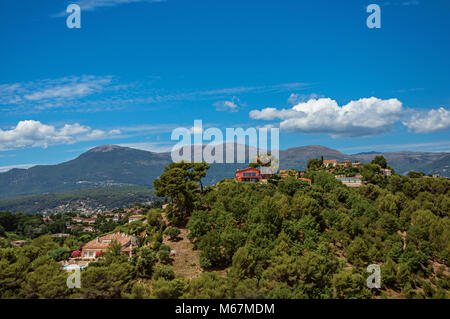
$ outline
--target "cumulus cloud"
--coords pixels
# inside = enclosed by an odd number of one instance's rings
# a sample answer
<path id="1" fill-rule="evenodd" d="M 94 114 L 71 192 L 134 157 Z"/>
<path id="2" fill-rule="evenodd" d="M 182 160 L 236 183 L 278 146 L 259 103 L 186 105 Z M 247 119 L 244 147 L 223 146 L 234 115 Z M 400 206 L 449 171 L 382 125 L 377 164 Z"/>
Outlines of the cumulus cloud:
<path id="1" fill-rule="evenodd" d="M 106 131 L 95 129 L 75 123 L 76 124 L 65 124 L 62 128 L 57 128 L 51 125 L 44 124 L 38 121 L 30 120 L 26 120 L 18 122 L 17 126 L 9 130 L 0 130 L 0 150 L 9 150 L 32 147 L 41 147 L 45 148 L 50 145 L 63 144 L 72 144 L 81 141 L 93 140 L 110 137 L 120 134 L 120 130 L 116 130 Z"/>
<path id="2" fill-rule="evenodd" d="M 450 130 L 450 111 L 449 111 L 442 107 L 438 109 L 433 109 L 424 114 L 415 114 L 408 120 L 403 122 L 403 125 L 407 126 L 410 131 L 414 131 L 416 133 L 428 133 L 437 131 Z"/>
<path id="3" fill-rule="evenodd" d="M 222 111 L 237 112 L 239 107 L 238 103 L 240 102 L 237 99 L 233 98 L 232 100 L 226 101 L 219 101 L 213 104 L 215 107 L 217 111 Z"/>
<path id="4" fill-rule="evenodd" d="M 352 101 L 343 106 L 339 106 L 337 102 L 329 98 L 310 99 L 309 101 L 300 103 L 289 109 L 266 108 L 261 110 L 251 110 L 250 117 L 254 119 L 270 120 L 281 119 L 280 128 L 283 130 L 310 133 L 319 133 L 328 134 L 334 137 L 346 137 L 369 136 L 379 134 L 391 130 L 394 124 L 399 121 L 403 111 L 402 104 L 399 100 L 395 99 L 383 100 L 373 97 Z"/>

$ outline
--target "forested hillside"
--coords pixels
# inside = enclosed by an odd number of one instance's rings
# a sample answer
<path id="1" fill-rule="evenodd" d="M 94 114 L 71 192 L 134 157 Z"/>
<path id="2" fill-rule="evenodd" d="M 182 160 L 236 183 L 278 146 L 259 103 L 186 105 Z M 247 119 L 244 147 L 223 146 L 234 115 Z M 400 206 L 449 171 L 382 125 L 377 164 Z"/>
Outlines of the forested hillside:
<path id="1" fill-rule="evenodd" d="M 113 244 L 104 255 L 89 263 L 87 269 L 82 271 L 82 288 L 69 290 L 64 283 L 68 275 L 60 268 L 61 251 L 75 250 L 93 237 L 74 233 L 62 240 L 40 235 L 22 248 L 10 246 L 10 237 L 15 233 L 25 234 L 11 220 L 11 214 L 0 215 L 0 222 L 3 226 L 0 254 L 0 297 L 28 298 L 310 298 L 449 298 L 450 273 L 448 269 L 450 253 L 450 181 L 444 178 L 425 178 L 420 174 L 412 174 L 408 177 L 396 175 L 384 178 L 377 163 L 366 164 L 361 169 L 365 184 L 359 188 L 348 188 L 320 167 L 309 169 L 303 177 L 312 179 L 312 185 L 292 177 L 270 179 L 268 183 L 248 183 L 225 179 L 216 186 L 202 187 L 201 182 L 209 166 L 204 164 L 172 163 L 155 183 L 156 195 L 170 197 L 170 204 L 164 208 L 150 208 L 145 211 L 145 220 L 131 223 L 120 222 L 114 230 L 136 235 L 145 234 L 129 259 L 120 252 L 120 246 Z M 369 289 L 366 284 L 367 267 L 372 264 L 381 265 L 381 288 Z M 171 246 L 184 248 L 183 257 L 170 254 Z M 194 249 L 176 244 L 187 235 Z M 189 273 L 182 269 L 178 258 L 185 258 L 184 267 L 190 266 L 194 271 Z"/>
<path id="2" fill-rule="evenodd" d="M 311 187 L 292 179 L 281 180 L 278 184 L 248 184 L 232 182 L 223 182 L 214 190 L 204 196 L 205 208 L 194 212 L 189 222 L 190 237 L 201 252 L 200 264 L 204 267 L 231 267 L 227 281 L 230 286 L 229 297 L 309 298 L 376 297 L 448 297 L 448 267 L 450 248 L 449 192 L 450 184 L 446 179 L 413 179 L 396 175 L 380 185 L 368 184 L 357 190 L 345 187 L 329 173 L 319 171 L 307 173 L 314 183 Z M 382 289 L 368 290 L 365 283 L 367 276 L 366 267 L 371 264 L 381 264 Z"/>

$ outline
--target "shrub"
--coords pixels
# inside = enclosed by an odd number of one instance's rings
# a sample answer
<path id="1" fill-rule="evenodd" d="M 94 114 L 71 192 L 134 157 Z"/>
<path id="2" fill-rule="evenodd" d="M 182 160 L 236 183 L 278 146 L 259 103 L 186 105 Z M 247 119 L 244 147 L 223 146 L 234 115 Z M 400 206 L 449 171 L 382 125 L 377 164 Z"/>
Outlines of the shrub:
<path id="1" fill-rule="evenodd" d="M 172 260 L 170 257 L 170 247 L 166 245 L 162 244 L 160 247 L 158 254 L 158 257 L 161 263 L 165 264 L 169 264 L 173 261 Z"/>
<path id="2" fill-rule="evenodd" d="M 65 248 L 61 247 L 56 249 L 48 251 L 48 256 L 55 260 L 56 261 L 60 261 L 68 259 L 70 257 L 70 253 L 69 249 L 64 247 Z"/>
<path id="3" fill-rule="evenodd" d="M 165 236 L 166 235 L 170 237 L 168 238 L 173 241 L 177 240 L 180 233 L 180 229 L 176 227 L 171 227 L 164 231 Z"/>
<path id="4" fill-rule="evenodd" d="M 159 278 L 163 278 L 167 280 L 173 280 L 175 277 L 174 269 L 172 266 L 161 264 L 163 265 L 158 265 L 155 269 L 153 274 L 153 278 L 154 280 L 158 280 Z"/>
<path id="5" fill-rule="evenodd" d="M 157 227 L 161 225 L 162 221 L 161 209 L 155 208 L 154 209 L 150 209 L 148 213 L 147 214 L 147 223 L 152 226 Z"/>

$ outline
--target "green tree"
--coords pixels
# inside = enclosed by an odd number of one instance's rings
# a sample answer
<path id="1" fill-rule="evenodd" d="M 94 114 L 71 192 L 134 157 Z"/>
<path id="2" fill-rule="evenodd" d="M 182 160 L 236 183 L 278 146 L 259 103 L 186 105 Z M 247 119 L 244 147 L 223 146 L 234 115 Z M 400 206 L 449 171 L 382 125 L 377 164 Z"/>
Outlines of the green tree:
<path id="1" fill-rule="evenodd" d="M 376 164 L 380 166 L 380 167 L 384 169 L 387 168 L 387 162 L 384 156 L 380 155 L 376 156 L 375 157 L 371 162 L 371 164 Z"/>
<path id="2" fill-rule="evenodd" d="M 234 279 L 242 280 L 247 277 L 250 277 L 253 273 L 253 269 L 255 266 L 255 262 L 253 258 L 245 247 L 240 247 L 233 256 L 232 262 L 231 275 Z"/>
<path id="3" fill-rule="evenodd" d="M 151 278 L 153 272 L 153 268 L 157 262 L 158 260 L 156 256 L 156 254 L 150 247 L 146 246 L 145 246 L 138 249 L 138 254 L 136 264 L 136 271 L 138 276 L 145 278 Z"/>
<path id="4" fill-rule="evenodd" d="M 163 278 L 167 280 L 173 280 L 175 277 L 174 267 L 167 265 L 161 264 L 156 266 L 153 274 L 153 278 L 154 280 L 158 280 L 159 278 Z"/>
<path id="5" fill-rule="evenodd" d="M 321 160 L 314 158 L 312 159 L 311 159 L 307 162 L 307 166 L 308 170 L 317 170 L 321 168 L 323 163 Z"/>
<path id="6" fill-rule="evenodd" d="M 421 172 L 411 171 L 409 171 L 407 175 L 408 175 L 409 178 L 422 178 L 425 174 Z"/>
<path id="7" fill-rule="evenodd" d="M 194 202 L 196 199 L 198 191 L 202 191 L 203 187 L 201 179 L 206 176 L 206 172 L 209 167 L 209 165 L 205 163 L 191 163 L 182 162 L 178 163 L 172 163 L 166 167 L 160 178 L 154 180 L 154 184 L 157 196 L 165 197 L 169 197 L 171 201 L 181 213 L 183 218 L 190 216 L 194 208 Z"/>
<path id="8" fill-rule="evenodd" d="M 163 278 L 159 278 L 158 280 L 153 281 L 152 286 L 152 298 L 161 299 L 177 299 L 181 297 L 185 293 L 189 287 L 189 280 L 185 279 L 178 278 L 170 281 Z"/>
<path id="9" fill-rule="evenodd" d="M 46 263 L 37 267 L 30 272 L 26 274 L 25 281 L 23 288 L 26 298 L 41 299 L 46 299 L 65 298 L 69 296 L 69 290 L 66 283 L 68 275 L 66 272 L 61 269 L 59 264 L 48 259 L 46 259 Z"/>
<path id="10" fill-rule="evenodd" d="M 332 281 L 332 285 L 334 289 L 333 297 L 342 299 L 343 298 L 349 298 L 353 297 L 360 298 L 367 298 L 371 295 L 366 286 L 365 278 L 360 274 L 354 273 L 348 270 L 342 270 L 333 276 Z"/>
<path id="11" fill-rule="evenodd" d="M 179 228 L 177 227 L 171 227 L 167 229 L 164 232 L 165 235 L 169 236 L 169 238 L 171 241 L 175 241 L 179 239 L 178 235 L 179 236 L 181 232 Z"/>

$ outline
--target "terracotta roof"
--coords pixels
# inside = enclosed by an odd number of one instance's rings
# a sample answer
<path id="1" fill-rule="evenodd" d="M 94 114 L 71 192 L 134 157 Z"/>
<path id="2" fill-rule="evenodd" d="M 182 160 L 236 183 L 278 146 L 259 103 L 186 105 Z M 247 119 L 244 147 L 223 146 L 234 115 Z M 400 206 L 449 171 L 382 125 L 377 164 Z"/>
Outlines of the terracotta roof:
<path id="1" fill-rule="evenodd" d="M 337 163 L 337 160 L 323 160 L 323 163 Z"/>
<path id="2" fill-rule="evenodd" d="M 101 237 L 99 237 L 89 242 L 83 246 L 83 249 L 107 249 L 109 246 L 111 242 L 115 240 L 119 242 L 122 246 L 126 244 L 130 241 L 132 237 L 128 235 L 121 233 L 115 233 L 113 234 L 109 234 L 105 236 Z"/>
<path id="3" fill-rule="evenodd" d="M 259 171 L 259 169 L 251 167 L 247 167 L 247 168 L 239 170 L 238 168 L 237 172 L 241 172 L 249 170 L 254 170 Z"/>

